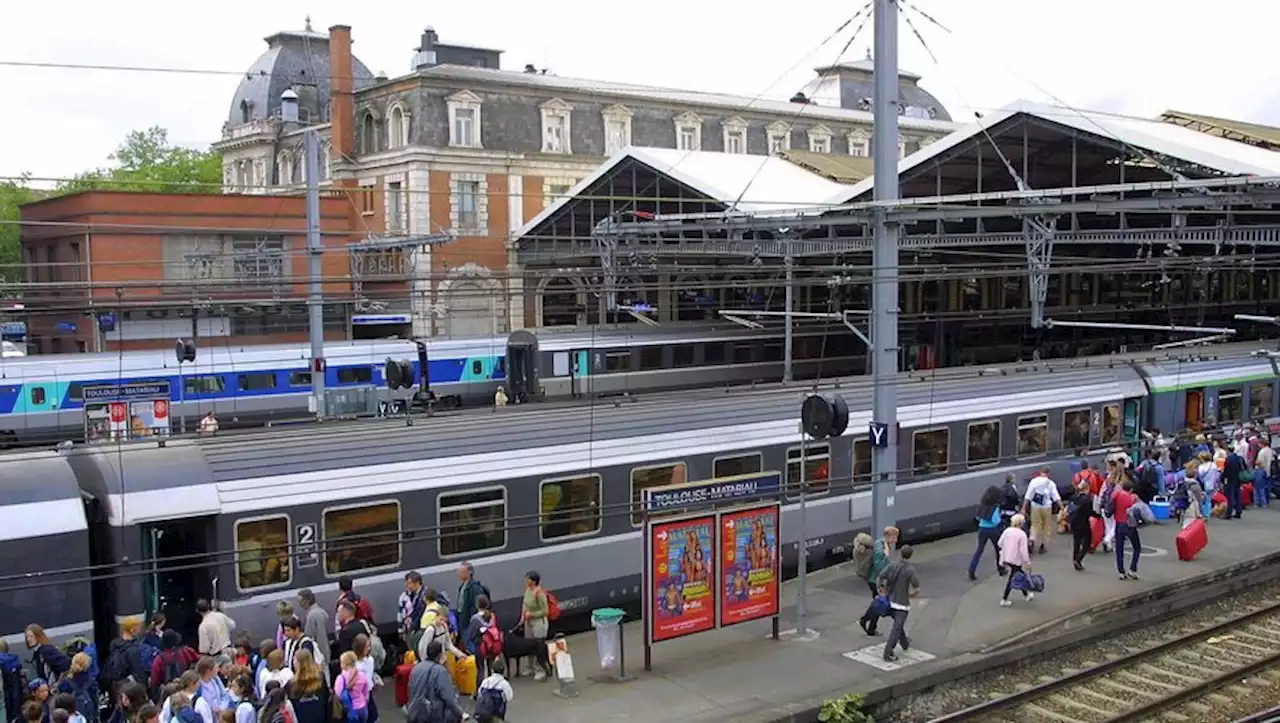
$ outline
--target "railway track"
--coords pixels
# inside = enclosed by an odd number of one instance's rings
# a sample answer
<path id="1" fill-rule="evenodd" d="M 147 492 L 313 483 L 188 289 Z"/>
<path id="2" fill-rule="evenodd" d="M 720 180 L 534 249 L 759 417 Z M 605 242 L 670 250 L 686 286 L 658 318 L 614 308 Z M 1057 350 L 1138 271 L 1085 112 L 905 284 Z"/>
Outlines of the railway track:
<path id="1" fill-rule="evenodd" d="M 1188 633 L 1174 635 L 1150 647 L 1133 651 L 1084 670 L 1067 670 L 1053 679 L 935 719 L 933 723 L 1133 723 L 1140 721 L 1199 721 L 1213 708 L 1215 692 L 1280 666 L 1280 599 L 1270 598 L 1251 610 Z M 1271 718 L 1248 718 L 1251 723 L 1280 719 L 1280 713 Z M 1272 681 L 1280 680 L 1280 675 L 1271 670 L 1263 676 Z"/>

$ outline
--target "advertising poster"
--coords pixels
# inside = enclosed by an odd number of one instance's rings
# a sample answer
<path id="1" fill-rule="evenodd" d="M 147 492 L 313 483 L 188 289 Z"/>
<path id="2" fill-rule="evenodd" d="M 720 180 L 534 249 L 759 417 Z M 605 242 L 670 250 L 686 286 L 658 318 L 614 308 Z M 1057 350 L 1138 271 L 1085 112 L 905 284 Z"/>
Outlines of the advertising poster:
<path id="1" fill-rule="evenodd" d="M 653 613 L 651 625 L 652 642 L 659 642 L 714 629 L 716 625 L 716 591 L 715 548 L 716 516 L 706 516 L 653 524 L 651 528 L 652 569 L 650 594 Z"/>
<path id="2" fill-rule="evenodd" d="M 779 521 L 778 505 L 771 505 L 733 512 L 721 513 L 721 604 L 720 623 L 725 626 L 778 615 L 780 611 L 780 579 L 778 533 Z"/>

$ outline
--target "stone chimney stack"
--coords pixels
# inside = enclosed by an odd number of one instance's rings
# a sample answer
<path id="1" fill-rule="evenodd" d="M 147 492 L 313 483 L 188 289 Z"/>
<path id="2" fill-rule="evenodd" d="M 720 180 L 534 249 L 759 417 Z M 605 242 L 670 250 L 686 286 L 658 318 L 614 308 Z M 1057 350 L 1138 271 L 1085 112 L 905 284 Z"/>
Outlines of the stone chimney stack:
<path id="1" fill-rule="evenodd" d="M 331 141 L 336 161 L 354 155 L 354 97 L 353 93 L 354 77 L 351 31 L 350 25 L 334 25 L 329 28 L 329 45 L 331 76 Z"/>

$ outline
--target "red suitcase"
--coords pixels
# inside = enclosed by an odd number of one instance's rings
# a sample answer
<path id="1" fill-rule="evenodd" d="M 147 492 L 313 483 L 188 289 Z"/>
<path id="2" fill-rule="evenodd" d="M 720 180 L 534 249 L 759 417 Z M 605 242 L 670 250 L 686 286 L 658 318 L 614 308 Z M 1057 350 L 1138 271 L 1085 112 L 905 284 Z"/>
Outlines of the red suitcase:
<path id="1" fill-rule="evenodd" d="M 1176 537 L 1176 546 L 1179 559 L 1183 561 L 1191 561 L 1208 544 L 1207 527 L 1203 519 L 1196 519 L 1187 527 L 1179 532 Z"/>
<path id="2" fill-rule="evenodd" d="M 1254 487 L 1252 483 L 1246 483 L 1241 486 L 1242 502 L 1242 507 L 1250 507 L 1253 503 L 1253 499 Z"/>
<path id="3" fill-rule="evenodd" d="M 394 672 L 395 684 L 395 695 L 396 705 L 402 707 L 407 706 L 409 699 L 409 680 L 413 665 L 405 664 L 397 665 Z"/>
<path id="4" fill-rule="evenodd" d="M 1090 518 L 1091 538 L 1090 553 L 1095 552 L 1102 542 L 1105 534 L 1105 524 L 1103 519 L 1096 517 Z"/>

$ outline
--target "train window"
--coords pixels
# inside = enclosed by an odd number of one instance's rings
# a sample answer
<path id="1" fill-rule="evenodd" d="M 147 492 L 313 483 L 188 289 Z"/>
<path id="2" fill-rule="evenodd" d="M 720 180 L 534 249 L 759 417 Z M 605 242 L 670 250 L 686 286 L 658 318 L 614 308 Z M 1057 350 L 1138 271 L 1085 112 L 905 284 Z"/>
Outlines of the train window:
<path id="1" fill-rule="evenodd" d="M 1101 431 L 1102 435 L 1102 440 L 1104 444 L 1115 444 L 1122 440 L 1121 412 L 1120 405 L 1116 404 L 1103 406 Z"/>
<path id="2" fill-rule="evenodd" d="M 439 553 L 441 557 L 459 556 L 478 551 L 504 548 L 507 544 L 506 515 L 507 504 L 505 488 L 498 487 L 450 494 L 441 494 L 438 499 Z"/>
<path id="3" fill-rule="evenodd" d="M 916 474 L 928 474 L 941 473 L 947 471 L 948 463 L 949 430 L 944 428 L 930 430 L 918 431 L 913 434 L 913 469 Z"/>
<path id="4" fill-rule="evenodd" d="M 631 370 L 631 355 L 629 351 L 622 351 L 620 352 L 608 352 L 605 356 L 605 370 L 611 372 L 625 372 Z"/>
<path id="5" fill-rule="evenodd" d="M 83 388 L 84 384 L 81 382 L 72 382 L 68 387 L 68 399 L 74 401 L 81 401 L 83 397 Z"/>
<path id="6" fill-rule="evenodd" d="M 294 371 L 290 373 L 290 386 L 297 387 L 310 387 L 312 384 L 312 374 L 308 371 Z"/>
<path id="7" fill-rule="evenodd" d="M 853 444 L 853 483 L 855 487 L 867 484 L 871 479 L 873 467 L 873 461 L 872 450 L 868 439 L 856 439 Z"/>
<path id="8" fill-rule="evenodd" d="M 373 377 L 373 371 L 371 366 L 358 366 L 356 367 L 346 367 L 338 369 L 337 374 L 337 380 L 339 384 L 343 384 L 372 383 Z"/>
<path id="9" fill-rule="evenodd" d="M 234 531 L 238 587 L 241 591 L 289 584 L 291 577 L 291 561 L 288 549 L 290 541 L 290 521 L 288 517 L 282 515 L 263 518 L 238 520 Z"/>
<path id="10" fill-rule="evenodd" d="M 238 375 L 238 385 L 239 391 L 257 391 L 273 389 L 276 385 L 276 378 L 274 374 L 270 372 L 262 372 L 260 373 L 251 373 Z"/>
<path id="11" fill-rule="evenodd" d="M 803 455 L 805 472 L 806 494 L 813 495 L 827 494 L 830 490 L 830 447 L 826 444 L 808 445 Z M 798 447 L 787 449 L 787 471 L 786 488 L 789 497 L 797 497 L 800 490 L 802 450 Z"/>
<path id="12" fill-rule="evenodd" d="M 1241 388 L 1233 389 L 1219 389 L 1218 394 L 1218 422 L 1230 422 L 1241 421 L 1243 417 L 1243 401 Z"/>
<path id="13" fill-rule="evenodd" d="M 967 461 L 968 466 L 973 467 L 991 464 L 999 461 L 1000 455 L 1000 422 L 995 420 L 972 423 L 968 425 L 968 438 Z"/>
<path id="14" fill-rule="evenodd" d="M 225 388 L 225 381 L 223 377 L 219 375 L 202 375 L 198 376 L 188 377 L 184 379 L 184 392 L 189 395 L 214 394 L 223 392 Z"/>
<path id="15" fill-rule="evenodd" d="M 471 364 L 471 372 L 473 376 L 480 376 L 483 372 L 483 365 L 482 361 L 478 360 L 473 360 Z"/>
<path id="16" fill-rule="evenodd" d="M 648 346 L 640 348 L 640 370 L 651 370 L 663 368 L 663 346 Z"/>
<path id="17" fill-rule="evenodd" d="M 719 365 L 724 364 L 726 356 L 726 347 L 724 343 L 708 343 L 703 346 L 704 354 L 703 366 L 712 365 Z"/>
<path id="18" fill-rule="evenodd" d="M 495 360 L 494 373 L 495 378 L 505 376 L 505 357 L 500 357 Z"/>
<path id="19" fill-rule="evenodd" d="M 693 366 L 695 362 L 695 347 L 692 345 L 678 345 L 673 348 L 673 366 L 678 367 L 686 367 Z"/>
<path id="20" fill-rule="evenodd" d="M 541 540 L 549 540 L 594 534 L 601 529 L 601 517 L 600 502 L 602 483 L 600 474 L 593 474 L 578 477 L 542 481 L 540 490 Z"/>
<path id="21" fill-rule="evenodd" d="M 41 405 L 45 403 L 46 399 L 46 393 L 44 388 L 39 386 L 32 386 L 30 393 L 31 404 L 36 405 Z"/>
<path id="22" fill-rule="evenodd" d="M 401 509 L 397 500 L 371 504 L 327 509 L 322 514 L 322 534 L 325 548 L 324 557 L 326 575 L 335 576 L 355 571 L 391 567 L 399 564 L 401 559 L 400 533 L 401 529 Z M 344 543 L 343 538 L 356 538 Z"/>
<path id="23" fill-rule="evenodd" d="M 762 361 L 769 362 L 782 362 L 784 358 L 784 349 L 782 344 L 773 343 L 769 343 L 762 346 Z"/>
<path id="24" fill-rule="evenodd" d="M 631 472 L 631 500 L 632 512 L 631 517 L 633 525 L 639 526 L 643 523 L 642 491 L 647 488 L 680 484 L 684 484 L 687 480 L 685 463 L 681 462 L 673 464 L 634 468 Z"/>
<path id="25" fill-rule="evenodd" d="M 719 478 L 758 473 L 763 469 L 761 453 L 756 453 L 737 456 L 724 456 L 713 459 L 713 478 Z"/>
<path id="26" fill-rule="evenodd" d="M 753 347 L 749 344 L 744 344 L 736 343 L 731 345 L 731 364 L 744 364 L 753 362 Z"/>
<path id="27" fill-rule="evenodd" d="M 1087 450 L 1090 446 L 1091 426 L 1092 413 L 1090 407 L 1063 411 L 1063 441 L 1062 448 L 1068 450 Z"/>
<path id="28" fill-rule="evenodd" d="M 1022 417 L 1017 418 L 1017 455 L 1022 456 L 1032 456 L 1046 454 L 1048 450 L 1048 415 L 1042 414 Z"/>
<path id="29" fill-rule="evenodd" d="M 1250 397 L 1250 418 L 1257 420 L 1264 419 L 1272 415 L 1274 406 L 1273 401 L 1273 388 L 1271 383 L 1252 384 L 1249 389 Z"/>

